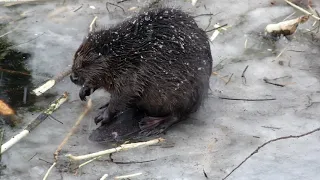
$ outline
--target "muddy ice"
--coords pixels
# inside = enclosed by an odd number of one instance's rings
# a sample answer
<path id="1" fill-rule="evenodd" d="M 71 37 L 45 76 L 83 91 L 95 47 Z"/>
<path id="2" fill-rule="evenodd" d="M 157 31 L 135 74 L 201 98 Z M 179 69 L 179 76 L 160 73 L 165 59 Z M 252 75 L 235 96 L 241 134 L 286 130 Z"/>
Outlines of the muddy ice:
<path id="1" fill-rule="evenodd" d="M 200 0 L 194 7 L 187 1 L 164 1 L 163 4 L 179 7 L 196 15 L 211 13 L 215 16 L 200 16 L 196 18 L 199 26 L 204 29 L 212 29 L 215 23 L 227 24 L 231 27 L 221 33 L 211 44 L 215 73 L 211 79 L 211 93 L 203 108 L 188 120 L 180 123 L 172 128 L 163 136 L 170 146 L 152 146 L 116 153 L 111 157 L 117 162 L 126 162 L 156 160 L 151 162 L 122 164 L 110 162 L 108 157 L 97 160 L 81 168 L 77 175 L 54 168 L 47 179 L 100 179 L 105 173 L 111 177 L 142 172 L 136 179 L 205 179 L 204 170 L 209 179 L 221 179 L 229 173 L 259 146 L 272 139 L 290 135 L 299 135 L 319 127 L 320 89 L 319 34 L 307 32 L 307 29 L 312 29 L 313 19 L 299 26 L 291 41 L 283 38 L 273 43 L 261 37 L 267 24 L 280 22 L 290 15 L 293 19 L 302 14 L 281 1 L 277 1 L 272 5 L 269 0 L 221 1 Z M 32 76 L 30 88 L 39 86 L 51 77 L 71 67 L 73 55 L 87 33 L 92 19 L 97 16 L 97 25 L 107 27 L 118 22 L 132 14 L 128 9 L 132 7 L 140 8 L 149 2 L 143 1 L 127 1 L 119 4 L 123 9 L 101 1 L 84 1 L 51 1 L 7 7 L 0 7 L 0 22 L 7 25 L 1 28 L 1 35 L 7 33 L 3 38 L 15 44 L 14 49 L 31 54 L 25 66 L 31 70 Z M 7 165 L 2 174 L 1 179 L 42 179 L 53 161 L 53 154 L 84 108 L 86 103 L 79 100 L 77 87 L 66 78 L 33 102 L 32 106 L 44 108 L 53 100 L 68 90 L 71 99 L 52 115 L 62 124 L 49 118 L 41 124 L 25 138 L 2 155 L 2 164 Z M 320 179 L 320 162 L 319 133 L 315 133 L 296 139 L 281 140 L 268 145 L 261 149 L 228 177 L 228 179 L 246 180 L 251 179 Z M 93 121 L 96 109 L 108 100 L 108 94 L 101 90 L 92 95 L 93 109 L 85 118 L 76 132 L 62 150 L 61 155 L 70 153 L 76 155 L 91 153 L 105 149 L 107 146 L 88 141 L 89 134 L 97 127 Z M 13 128 L 5 125 L 5 141 L 19 132 L 28 123 L 39 115 L 40 111 L 28 111 L 29 106 L 18 105 L 14 106 L 23 118 L 23 123 Z M 244 99 L 276 99 L 268 101 L 242 101 L 221 99 L 220 97 Z M 285 87 L 264 83 L 264 78 L 272 79 Z M 319 1 L 313 1 L 316 8 L 320 6 Z M 243 71 L 248 65 L 247 69 L 242 77 Z M 207 32 L 210 37 L 213 32 Z M 2 76 L 9 76 L 4 72 Z M 21 14 L 26 17 L 21 19 Z M 281 56 L 277 57 L 282 52 Z"/>

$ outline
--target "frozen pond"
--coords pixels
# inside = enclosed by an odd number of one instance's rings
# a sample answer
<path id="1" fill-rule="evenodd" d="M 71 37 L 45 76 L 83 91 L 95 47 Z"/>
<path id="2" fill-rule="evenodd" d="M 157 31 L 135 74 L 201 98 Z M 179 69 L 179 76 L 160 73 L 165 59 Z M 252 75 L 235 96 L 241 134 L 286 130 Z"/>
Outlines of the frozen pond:
<path id="1" fill-rule="evenodd" d="M 66 172 L 61 168 L 54 168 L 47 179 L 100 179 L 104 174 L 108 174 L 110 178 L 122 175 L 140 173 L 135 179 L 206 179 L 205 174 L 211 179 L 222 179 L 257 148 L 267 141 L 284 136 L 303 134 L 320 127 L 320 35 L 315 31 L 309 33 L 306 29 L 313 29 L 314 18 L 310 18 L 306 23 L 300 25 L 290 41 L 284 37 L 274 43 L 262 37 L 265 27 L 269 24 L 299 17 L 304 14 L 282 1 L 258 0 L 199 0 L 194 7 L 189 0 L 160 1 L 159 2 L 169 6 L 180 7 L 194 15 L 202 15 L 195 18 L 200 27 L 208 30 L 213 28 L 215 23 L 228 24 L 226 31 L 222 31 L 211 43 L 211 49 L 214 62 L 214 73 L 210 81 L 212 93 L 200 111 L 191 118 L 172 127 L 163 137 L 166 141 L 165 145 L 143 147 L 113 154 L 112 157 L 115 162 L 111 162 L 107 156 L 82 167 L 77 174 Z M 7 82 L 20 82 L 19 86 L 0 87 L 0 99 L 11 102 L 24 121 L 14 128 L 3 124 L 5 130 L 4 141 L 8 140 L 23 129 L 27 124 L 39 115 L 38 109 L 46 108 L 51 102 L 66 91 L 70 93 L 70 99 L 51 115 L 60 122 L 48 118 L 26 137 L 3 154 L 1 161 L 6 166 L 1 173 L 0 179 L 12 180 L 23 179 L 42 179 L 53 162 L 53 154 L 82 112 L 86 103 L 79 100 L 78 93 L 79 89 L 67 77 L 40 97 L 29 96 L 23 104 L 24 86 L 30 90 L 41 85 L 47 80 L 71 67 L 73 55 L 87 33 L 92 19 L 97 16 L 97 25 L 107 27 L 120 21 L 134 13 L 133 7 L 140 8 L 150 1 L 130 0 L 119 3 L 115 1 L 103 1 L 66 0 L 62 1 L 44 1 L 12 6 L 0 6 L 0 29 L 1 45 L 5 41 L 15 44 L 10 48 L 25 53 L 15 57 L 3 54 L 4 50 L 0 50 L 0 77 Z M 227 178 L 231 180 L 308 179 L 320 179 L 320 149 L 319 142 L 320 132 L 315 132 L 304 137 L 281 140 L 268 144 L 251 157 Z M 68 154 L 81 155 L 98 151 L 111 147 L 88 141 L 91 131 L 97 127 L 93 120 L 97 109 L 108 100 L 109 95 L 101 90 L 92 95 L 93 109 L 84 119 L 77 130 L 60 152 L 61 155 Z M 2 69 L 11 67 L 1 66 L 3 57 L 17 59 L 22 62 L 12 66 L 17 70 L 33 75 L 14 77 Z M 275 99 L 266 101 L 227 100 L 219 97 L 243 99 Z M 313 8 L 320 10 L 320 1 L 313 0 Z M 268 78 L 279 85 L 265 83 L 264 78 Z M 12 89 L 18 89 L 15 95 Z M 208 32 L 209 37 L 214 33 Z M 20 64 L 25 62 L 25 67 Z"/>

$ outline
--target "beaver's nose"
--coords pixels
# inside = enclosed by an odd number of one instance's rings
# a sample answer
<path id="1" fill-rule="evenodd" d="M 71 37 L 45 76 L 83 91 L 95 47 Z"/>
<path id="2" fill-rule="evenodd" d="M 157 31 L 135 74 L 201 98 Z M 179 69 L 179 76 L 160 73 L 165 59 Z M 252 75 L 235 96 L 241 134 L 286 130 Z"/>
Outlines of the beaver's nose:
<path id="1" fill-rule="evenodd" d="M 78 82 L 79 78 L 77 74 L 73 73 L 71 73 L 70 77 L 71 81 L 75 83 Z"/>

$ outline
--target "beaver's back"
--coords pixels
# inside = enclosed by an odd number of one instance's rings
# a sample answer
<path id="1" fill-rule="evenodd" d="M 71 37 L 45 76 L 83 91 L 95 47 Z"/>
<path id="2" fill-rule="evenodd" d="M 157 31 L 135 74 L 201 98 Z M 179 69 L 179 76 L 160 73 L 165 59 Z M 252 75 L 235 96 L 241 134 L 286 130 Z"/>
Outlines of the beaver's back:
<path id="1" fill-rule="evenodd" d="M 140 108 L 144 109 L 150 116 L 159 116 L 167 114 L 184 114 L 189 113 L 192 109 L 196 110 L 202 101 L 202 97 L 206 95 L 209 87 L 209 80 L 212 69 L 212 60 L 209 42 L 206 33 L 198 27 L 192 16 L 177 9 L 167 8 L 161 8 L 145 12 L 131 18 L 120 24 L 106 30 L 101 30 L 90 34 L 83 44 L 79 54 L 85 54 L 87 49 L 94 51 L 100 56 L 104 57 L 104 63 L 99 63 L 99 72 L 104 68 L 104 77 L 100 78 L 95 77 L 97 84 L 103 82 L 100 80 L 106 78 L 104 88 L 112 94 L 119 94 L 124 95 Z"/>

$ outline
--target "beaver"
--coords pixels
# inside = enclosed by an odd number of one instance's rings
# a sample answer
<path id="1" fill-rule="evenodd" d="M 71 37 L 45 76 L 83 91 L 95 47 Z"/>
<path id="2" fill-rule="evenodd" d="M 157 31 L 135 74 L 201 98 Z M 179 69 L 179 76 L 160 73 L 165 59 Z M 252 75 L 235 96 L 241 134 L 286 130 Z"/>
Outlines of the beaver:
<path id="1" fill-rule="evenodd" d="M 111 94 L 109 102 L 102 106 L 94 119 L 96 124 L 101 123 L 101 126 L 108 125 L 114 121 L 117 114 L 125 112 L 129 108 L 138 109 L 146 115 L 139 120 L 140 131 L 149 135 L 164 132 L 172 125 L 187 118 L 190 114 L 197 111 L 207 96 L 209 88 L 209 81 L 212 70 L 212 57 L 208 37 L 204 30 L 200 28 L 190 14 L 179 9 L 167 7 L 158 8 L 145 10 L 112 27 L 97 29 L 86 36 L 74 55 L 70 78 L 73 83 L 80 86 L 79 97 L 83 101 L 97 89 L 103 89 Z"/>

